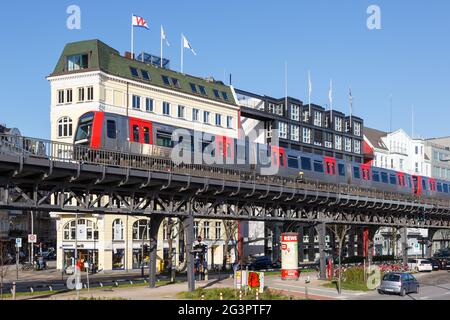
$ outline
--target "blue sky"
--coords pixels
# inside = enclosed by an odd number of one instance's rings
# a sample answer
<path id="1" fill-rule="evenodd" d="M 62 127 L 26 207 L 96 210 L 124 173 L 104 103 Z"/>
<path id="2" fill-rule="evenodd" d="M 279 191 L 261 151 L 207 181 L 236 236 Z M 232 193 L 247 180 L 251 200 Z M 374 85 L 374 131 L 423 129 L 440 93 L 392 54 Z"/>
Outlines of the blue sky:
<path id="1" fill-rule="evenodd" d="M 289 68 L 289 95 L 308 101 L 307 72 L 311 70 L 313 85 L 313 102 L 324 105 L 328 103 L 328 89 L 330 78 L 334 78 L 334 107 L 348 114 L 348 88 L 352 87 L 355 114 L 365 119 L 366 125 L 383 130 L 389 130 L 389 96 L 393 96 L 393 127 L 411 132 L 411 108 L 415 105 L 415 133 L 425 137 L 450 135 L 448 121 L 450 114 L 450 43 L 448 39 L 450 28 L 450 2 L 445 0 L 425 1 L 350 0 L 282 1 L 247 0 L 209 1 L 107 1 L 61 0 L 57 1 L 16 1 L 3 4 L 0 14 L 0 28 L 2 36 L 0 87 L 0 122 L 19 129 L 28 136 L 49 137 L 50 88 L 46 78 L 52 71 L 66 42 L 98 38 L 122 52 L 130 49 L 130 22 L 132 13 L 141 15 L 150 21 L 150 31 L 135 30 L 135 49 L 159 54 L 159 26 L 163 22 L 171 47 L 165 49 L 165 57 L 171 58 L 171 68 L 180 70 L 180 32 L 187 36 L 198 55 L 185 54 L 185 72 L 200 76 L 213 76 L 217 79 L 228 79 L 228 74 L 232 73 L 234 87 L 276 97 L 284 96 L 284 65 L 287 60 Z M 381 7 L 382 30 L 367 30 L 367 6 L 377 4 Z M 66 29 L 67 7 L 76 3 L 81 9 L 81 30 Z"/>

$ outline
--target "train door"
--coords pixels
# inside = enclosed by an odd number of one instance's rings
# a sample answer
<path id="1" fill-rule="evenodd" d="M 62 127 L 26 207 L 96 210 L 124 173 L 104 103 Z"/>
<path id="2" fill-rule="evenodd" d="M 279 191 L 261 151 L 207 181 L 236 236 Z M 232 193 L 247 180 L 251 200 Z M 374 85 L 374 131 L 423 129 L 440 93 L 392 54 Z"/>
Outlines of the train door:
<path id="1" fill-rule="evenodd" d="M 325 173 L 328 175 L 336 176 L 337 174 L 337 160 L 331 157 L 324 157 L 325 167 Z"/>
<path id="2" fill-rule="evenodd" d="M 112 114 L 105 114 L 104 121 L 104 126 L 105 130 L 103 130 L 103 139 L 104 143 L 103 147 L 108 150 L 112 150 L 116 151 L 120 149 L 119 148 L 118 142 L 120 135 L 120 120 L 118 115 Z"/>
<path id="3" fill-rule="evenodd" d="M 421 195 L 422 189 L 422 180 L 420 176 L 412 176 L 413 189 L 413 193 L 418 196 Z"/>
<path id="4" fill-rule="evenodd" d="M 287 163 L 285 150 L 284 148 L 272 146 L 272 163 L 277 166 L 280 167 L 286 167 Z"/>

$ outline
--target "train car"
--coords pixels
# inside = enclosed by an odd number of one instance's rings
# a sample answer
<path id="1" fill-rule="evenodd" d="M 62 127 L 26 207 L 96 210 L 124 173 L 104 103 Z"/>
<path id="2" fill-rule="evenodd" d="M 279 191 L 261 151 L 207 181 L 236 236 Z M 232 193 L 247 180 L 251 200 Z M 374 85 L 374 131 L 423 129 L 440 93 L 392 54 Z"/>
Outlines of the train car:
<path id="1" fill-rule="evenodd" d="M 87 147 L 91 150 L 107 150 L 128 153 L 136 155 L 148 155 L 170 159 L 173 149 L 182 145 L 184 149 L 190 151 L 190 163 L 211 165 L 254 172 L 260 172 L 262 168 L 272 167 L 272 174 L 289 177 L 302 177 L 308 180 L 334 184 L 344 184 L 383 191 L 446 199 L 450 199 L 450 182 L 424 177 L 358 163 L 354 163 L 331 157 L 306 153 L 296 150 L 292 150 L 279 147 L 252 143 L 248 138 L 238 139 L 210 134 L 199 134 L 191 130 L 181 130 L 178 137 L 175 133 L 178 128 L 168 125 L 116 114 L 94 111 L 82 115 L 79 120 L 73 144 Z"/>

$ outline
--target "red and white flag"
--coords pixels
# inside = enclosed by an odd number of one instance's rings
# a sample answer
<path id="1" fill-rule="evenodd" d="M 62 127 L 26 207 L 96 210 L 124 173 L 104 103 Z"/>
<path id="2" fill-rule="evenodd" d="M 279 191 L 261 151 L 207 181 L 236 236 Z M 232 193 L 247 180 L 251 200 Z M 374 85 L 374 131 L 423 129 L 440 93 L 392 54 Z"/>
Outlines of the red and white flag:
<path id="1" fill-rule="evenodd" d="M 132 26 L 135 27 L 141 27 L 147 29 L 149 29 L 147 21 L 143 18 L 139 16 L 135 15 L 133 15 L 132 18 Z"/>

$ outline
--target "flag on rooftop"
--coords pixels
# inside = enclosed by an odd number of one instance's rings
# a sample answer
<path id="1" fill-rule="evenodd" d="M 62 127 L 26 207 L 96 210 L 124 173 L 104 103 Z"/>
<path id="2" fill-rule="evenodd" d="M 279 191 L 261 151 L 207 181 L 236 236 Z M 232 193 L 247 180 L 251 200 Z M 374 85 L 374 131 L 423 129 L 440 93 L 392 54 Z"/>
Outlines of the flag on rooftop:
<path id="1" fill-rule="evenodd" d="M 167 46 L 171 46 L 170 45 L 167 39 L 166 34 L 162 25 L 161 26 L 161 40 L 164 40 Z"/>
<path id="2" fill-rule="evenodd" d="M 183 41 L 183 48 L 190 49 L 193 54 L 196 55 L 197 55 L 195 51 L 188 40 L 184 35 L 182 35 Z"/>
<path id="3" fill-rule="evenodd" d="M 140 27 L 144 28 L 148 30 L 149 29 L 147 21 L 143 18 L 139 16 L 135 15 L 132 15 L 132 26 L 135 27 Z"/>

